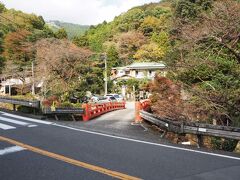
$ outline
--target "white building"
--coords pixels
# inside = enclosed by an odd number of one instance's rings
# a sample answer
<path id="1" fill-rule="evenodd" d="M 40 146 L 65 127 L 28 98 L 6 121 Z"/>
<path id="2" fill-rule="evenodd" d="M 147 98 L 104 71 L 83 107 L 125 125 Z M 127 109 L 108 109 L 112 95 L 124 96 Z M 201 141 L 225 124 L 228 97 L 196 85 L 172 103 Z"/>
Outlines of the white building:
<path id="1" fill-rule="evenodd" d="M 139 79 L 146 79 L 153 80 L 156 74 L 157 73 L 163 76 L 166 76 L 167 71 L 166 66 L 164 63 L 160 62 L 161 63 L 151 62 L 143 62 L 141 63 L 134 63 L 130 65 L 123 67 L 118 67 L 112 68 L 111 75 L 111 80 L 116 84 L 118 81 L 132 79 L 132 78 Z M 126 90 L 127 88 L 131 88 L 133 89 L 131 95 L 128 94 L 127 96 L 131 96 L 130 100 L 131 99 L 136 99 L 134 98 L 135 94 L 135 87 L 126 87 L 124 84 L 122 87 L 122 96 L 125 97 L 126 97 Z"/>
<path id="2" fill-rule="evenodd" d="M 32 77 L 29 77 L 31 76 L 25 78 L 24 83 L 21 79 L 14 77 L 10 76 L 6 76 L 2 75 L 1 77 L 0 75 L 0 95 L 15 95 L 22 87 L 24 84 L 24 92 L 28 93 L 32 91 L 33 91 L 33 86 Z M 35 91 L 39 91 L 42 88 L 43 84 L 43 80 L 39 81 L 37 81 L 33 84 L 35 85 L 34 87 Z"/>
<path id="3" fill-rule="evenodd" d="M 2 78 L 0 81 L 0 94 L 8 94 L 10 95 L 11 93 L 10 88 L 23 85 L 23 83 L 20 79 L 16 78 L 12 78 L 10 77 L 8 78 Z M 25 84 L 30 84 L 31 82 L 31 78 L 26 78 L 25 80 Z"/>
<path id="4" fill-rule="evenodd" d="M 157 72 L 158 72 L 163 76 L 165 76 L 167 72 L 166 70 L 166 66 L 162 63 L 148 62 L 144 62 L 142 63 L 134 63 L 128 66 L 112 68 L 112 73 L 111 78 L 112 80 L 123 79 L 128 79 L 132 78 L 141 79 L 147 78 L 148 79 L 152 79 L 155 77 L 156 73 Z"/>

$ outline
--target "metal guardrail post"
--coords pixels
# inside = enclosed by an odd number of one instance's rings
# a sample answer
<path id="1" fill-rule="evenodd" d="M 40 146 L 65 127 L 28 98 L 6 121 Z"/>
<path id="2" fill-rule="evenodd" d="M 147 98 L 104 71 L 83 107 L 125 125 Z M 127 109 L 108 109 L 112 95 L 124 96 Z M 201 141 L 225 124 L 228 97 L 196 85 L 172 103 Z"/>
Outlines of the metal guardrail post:
<path id="1" fill-rule="evenodd" d="M 184 122 L 181 123 L 180 133 L 184 133 Z"/>
<path id="2" fill-rule="evenodd" d="M 203 145 L 203 139 L 202 135 L 198 134 L 197 136 L 197 140 L 198 148 L 202 147 Z"/>

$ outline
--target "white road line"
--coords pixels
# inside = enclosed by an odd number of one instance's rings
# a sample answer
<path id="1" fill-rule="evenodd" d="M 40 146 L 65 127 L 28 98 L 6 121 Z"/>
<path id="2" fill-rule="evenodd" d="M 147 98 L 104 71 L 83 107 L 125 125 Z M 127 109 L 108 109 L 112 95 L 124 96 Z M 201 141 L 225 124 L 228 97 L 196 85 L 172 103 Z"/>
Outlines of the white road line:
<path id="1" fill-rule="evenodd" d="M 59 127 L 65 128 L 77 131 L 84 132 L 90 134 L 98 135 L 112 138 L 124 140 L 140 143 L 151 145 L 162 147 L 173 149 L 184 151 L 192 152 L 202 154 L 213 156 L 225 158 L 237 160 L 240 160 L 240 157 L 237 157 L 225 155 L 213 153 L 201 151 L 197 150 L 189 149 L 178 147 L 167 145 L 155 143 L 139 140 L 127 138 L 111 135 L 96 132 L 80 129 L 74 128 L 62 125 L 60 125 L 55 123 L 52 125 Z"/>
<path id="2" fill-rule="evenodd" d="M 1 156 L 12 153 L 22 151 L 26 149 L 19 146 L 12 146 L 14 147 L 10 147 L 0 150 L 0 154 Z"/>
<path id="3" fill-rule="evenodd" d="M 11 123 L 24 126 L 30 125 L 31 124 L 20 121 L 15 120 L 3 117 L 0 116 L 0 121 L 10 122 Z"/>
<path id="4" fill-rule="evenodd" d="M 7 130 L 12 129 L 16 129 L 16 127 L 11 126 L 4 124 L 0 123 L 0 129 Z"/>
<path id="5" fill-rule="evenodd" d="M 3 114 L 2 115 L 15 118 L 25 120 L 23 121 L 28 121 L 37 123 L 49 125 L 53 123 L 45 121 L 29 118 L 20 116 L 18 116 L 16 115 L 3 112 L 2 111 Z"/>
<path id="6" fill-rule="evenodd" d="M 29 128 L 33 127 L 37 127 L 37 125 L 28 125 L 28 127 L 31 127 Z"/>

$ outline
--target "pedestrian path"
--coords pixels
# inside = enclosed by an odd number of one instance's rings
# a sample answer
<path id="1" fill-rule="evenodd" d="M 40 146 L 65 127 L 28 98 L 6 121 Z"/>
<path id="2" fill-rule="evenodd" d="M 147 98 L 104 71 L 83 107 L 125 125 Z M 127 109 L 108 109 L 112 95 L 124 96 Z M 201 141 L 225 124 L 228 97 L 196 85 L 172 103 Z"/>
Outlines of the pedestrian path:
<path id="1" fill-rule="evenodd" d="M 8 113 L 2 112 L 0 112 L 0 131 L 3 130 L 10 130 L 23 127 L 30 127 L 28 128 L 36 127 L 40 125 L 49 125 L 53 123 L 45 121 L 44 121 L 31 118 L 25 117 L 20 116 Z"/>

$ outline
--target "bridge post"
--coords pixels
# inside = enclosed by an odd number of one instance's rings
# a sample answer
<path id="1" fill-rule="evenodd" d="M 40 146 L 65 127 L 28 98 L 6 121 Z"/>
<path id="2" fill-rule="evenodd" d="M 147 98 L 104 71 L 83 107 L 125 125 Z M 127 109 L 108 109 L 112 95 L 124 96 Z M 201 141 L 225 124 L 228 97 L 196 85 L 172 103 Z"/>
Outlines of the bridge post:
<path id="1" fill-rule="evenodd" d="M 90 111 L 89 113 L 90 109 L 89 104 L 85 103 L 82 105 L 82 108 L 84 108 L 84 113 L 82 117 L 83 117 L 83 121 L 87 121 L 90 120 Z"/>
<path id="2" fill-rule="evenodd" d="M 142 119 L 140 115 L 140 111 L 142 110 L 142 105 L 140 101 L 136 101 L 135 104 L 135 123 L 139 123 L 142 122 Z"/>

